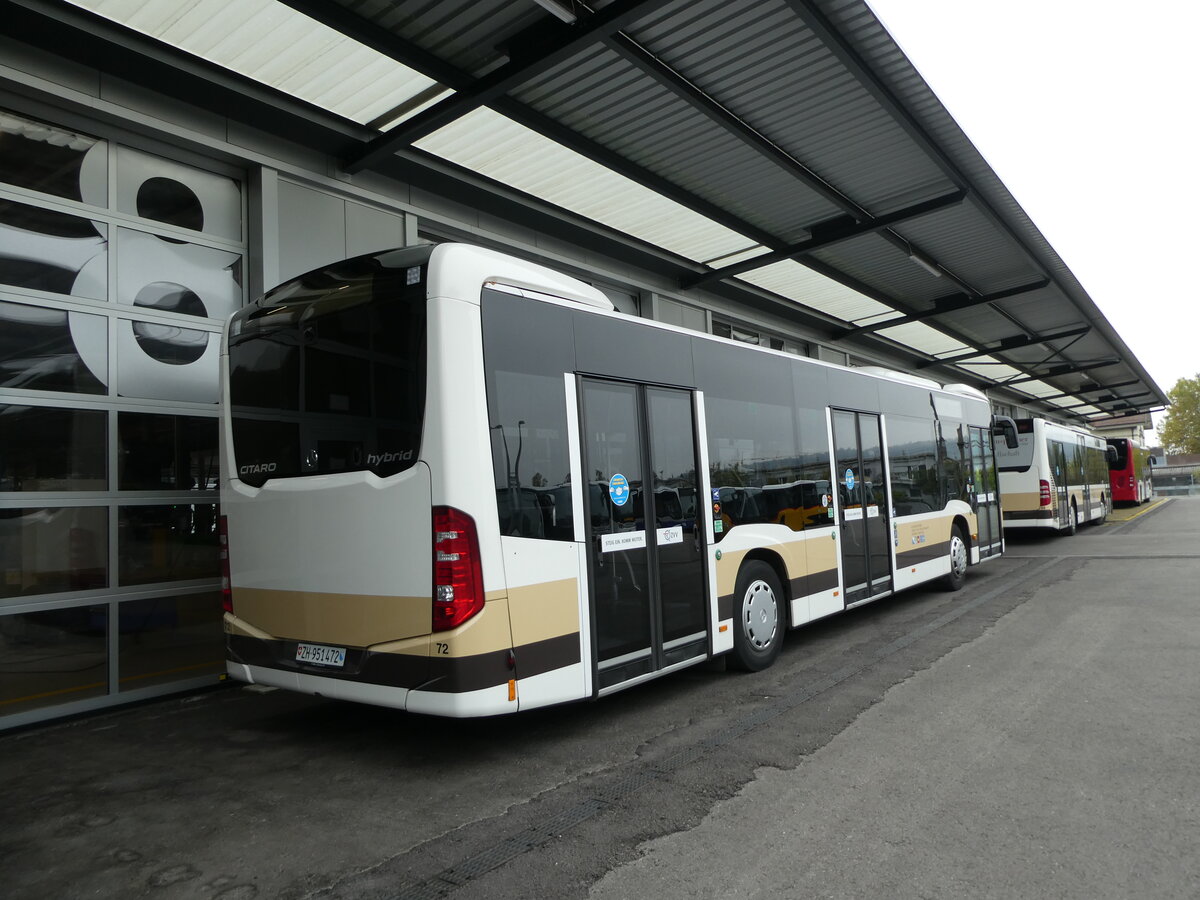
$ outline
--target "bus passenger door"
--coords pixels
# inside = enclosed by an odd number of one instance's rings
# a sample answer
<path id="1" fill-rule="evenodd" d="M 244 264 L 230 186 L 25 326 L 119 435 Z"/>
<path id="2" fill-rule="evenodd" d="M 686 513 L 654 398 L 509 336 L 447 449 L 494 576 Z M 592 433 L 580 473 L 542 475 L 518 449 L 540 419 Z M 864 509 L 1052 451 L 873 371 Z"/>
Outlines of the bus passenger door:
<path id="1" fill-rule="evenodd" d="M 833 410 L 832 417 L 838 495 L 840 501 L 839 518 L 845 604 L 850 606 L 892 589 L 890 507 L 887 496 L 886 473 L 884 469 L 879 415 Z"/>
<path id="2" fill-rule="evenodd" d="M 709 641 L 704 547 L 699 535 L 700 491 L 693 395 L 687 391 L 581 378 L 582 465 L 586 479 L 585 496 L 596 692 L 601 693 L 667 668 L 707 656 Z"/>
<path id="3" fill-rule="evenodd" d="M 977 544 L 981 560 L 1001 552 L 1000 508 L 991 429 L 971 426 L 970 430 L 972 470 L 973 474 L 973 507 L 976 513 L 978 533 Z"/>
<path id="4" fill-rule="evenodd" d="M 1070 522 L 1070 495 L 1069 486 L 1068 463 L 1064 444 L 1059 441 L 1047 441 L 1051 462 L 1051 466 L 1054 477 L 1056 517 L 1060 528 Z"/>

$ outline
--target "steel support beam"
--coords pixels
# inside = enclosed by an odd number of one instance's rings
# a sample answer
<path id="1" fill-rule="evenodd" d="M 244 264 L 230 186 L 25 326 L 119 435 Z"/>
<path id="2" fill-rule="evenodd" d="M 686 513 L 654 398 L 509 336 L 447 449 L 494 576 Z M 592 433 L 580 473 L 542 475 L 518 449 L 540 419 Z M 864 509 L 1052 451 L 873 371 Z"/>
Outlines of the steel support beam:
<path id="1" fill-rule="evenodd" d="M 654 80 L 672 92 L 746 145 L 774 163 L 857 221 L 871 221 L 874 217 L 863 207 L 770 139 L 626 35 L 615 34 L 605 38 L 605 43 Z"/>
<path id="2" fill-rule="evenodd" d="M 1072 367 L 1069 371 L 1060 371 L 1053 374 L 1049 373 L 1013 379 L 1002 382 L 1006 386 L 1024 383 L 1064 374 L 1077 374 L 1099 370 L 1121 364 L 1121 360 L 1112 360 L 1098 363 Z M 1108 388 L 1098 385 L 1093 386 L 1081 386 L 1080 392 L 1089 392 L 1093 390 L 1103 390 Z"/>
<path id="3" fill-rule="evenodd" d="M 665 4 L 669 0 L 616 0 L 599 11 L 580 19 L 573 25 L 555 23 L 560 39 L 536 56 L 511 60 L 494 71 L 370 141 L 362 151 L 343 161 L 343 168 L 351 174 L 368 168 L 404 147 L 482 106 L 488 105 L 517 86 L 543 73 Z"/>
<path id="4" fill-rule="evenodd" d="M 925 368 L 937 364 L 951 365 L 960 362 L 966 361 L 982 355 L 993 355 L 1020 348 L 1042 344 L 1048 344 L 1052 341 L 1074 337 L 1088 333 L 1091 329 L 1091 325 L 1087 325 L 1050 334 L 1007 338 L 989 348 L 983 348 L 972 352 L 951 357 L 938 358 L 931 362 L 921 364 L 918 368 Z M 1013 383 L 1007 381 L 1005 385 Z M 1008 365 L 1013 364 L 1001 361 Z M 1028 380 L 1039 380 L 1035 378 Z"/>
<path id="5" fill-rule="evenodd" d="M 1002 291 L 980 296 L 957 294 L 935 299 L 934 308 L 921 312 L 850 328 L 836 340 L 861 334 L 875 332 L 903 324 L 926 320 L 954 312 L 996 302 L 1030 293 L 1047 287 L 1050 283 L 1048 279 L 1041 279 L 1037 281 Z"/>
<path id="6" fill-rule="evenodd" d="M 813 237 L 776 251 L 772 251 L 741 262 L 722 267 L 684 280 L 681 286 L 685 289 L 693 288 L 715 281 L 724 280 L 782 260 L 789 259 L 903 222 L 960 204 L 966 197 L 965 192 L 957 191 L 863 222 L 837 222 L 825 229 L 816 230 Z"/>

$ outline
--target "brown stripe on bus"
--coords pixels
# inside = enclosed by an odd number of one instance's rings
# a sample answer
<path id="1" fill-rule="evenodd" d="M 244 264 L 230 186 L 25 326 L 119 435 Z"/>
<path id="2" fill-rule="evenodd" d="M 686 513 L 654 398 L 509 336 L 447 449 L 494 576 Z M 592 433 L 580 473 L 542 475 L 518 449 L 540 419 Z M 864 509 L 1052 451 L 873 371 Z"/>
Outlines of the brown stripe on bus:
<path id="1" fill-rule="evenodd" d="M 357 682 L 444 693 L 461 693 L 505 684 L 515 675 L 518 679 L 531 677 L 581 662 L 579 634 L 575 633 L 539 641 L 513 648 L 461 657 L 446 657 L 376 652 L 347 648 L 346 667 L 341 669 L 297 664 L 294 660 L 296 641 L 262 640 L 240 635 L 227 635 L 230 658 L 245 664 Z M 510 653 L 516 658 L 516 670 L 509 666 Z"/>

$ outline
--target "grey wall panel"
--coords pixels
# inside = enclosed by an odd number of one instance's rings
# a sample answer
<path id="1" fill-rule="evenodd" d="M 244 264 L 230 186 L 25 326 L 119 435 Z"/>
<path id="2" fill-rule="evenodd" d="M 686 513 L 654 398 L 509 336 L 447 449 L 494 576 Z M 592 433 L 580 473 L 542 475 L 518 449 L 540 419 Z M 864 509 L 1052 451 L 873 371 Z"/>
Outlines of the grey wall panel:
<path id="1" fill-rule="evenodd" d="M 51 56 L 21 43 L 0 36 L 0 58 L 6 67 L 97 98 L 100 93 L 100 75 L 95 69 L 77 64 L 62 57 Z"/>
<path id="2" fill-rule="evenodd" d="M 321 265 L 347 258 L 345 201 L 332 195 L 290 182 L 281 180 L 279 184 L 279 280 L 283 281 L 301 274 Z"/>
<path id="3" fill-rule="evenodd" d="M 345 225 L 346 229 L 345 248 L 347 258 L 400 247 L 405 246 L 405 224 L 403 214 L 391 213 L 351 201 L 345 201 Z"/>

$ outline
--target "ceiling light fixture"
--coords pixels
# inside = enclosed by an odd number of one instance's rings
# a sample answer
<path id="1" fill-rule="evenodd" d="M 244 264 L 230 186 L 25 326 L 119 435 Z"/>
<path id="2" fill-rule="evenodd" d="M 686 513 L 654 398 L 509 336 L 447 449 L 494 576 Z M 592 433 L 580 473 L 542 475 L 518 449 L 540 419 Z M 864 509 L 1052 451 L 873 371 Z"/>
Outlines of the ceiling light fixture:
<path id="1" fill-rule="evenodd" d="M 574 11 L 565 7 L 555 0 L 533 0 L 536 4 L 552 14 L 567 24 L 572 24 L 576 22 L 578 17 Z M 573 8 L 575 4 L 572 2 L 568 4 Z"/>
<path id="2" fill-rule="evenodd" d="M 942 272 L 936 263 L 915 251 L 910 251 L 908 255 L 910 260 L 930 274 L 936 277 L 942 277 Z"/>

